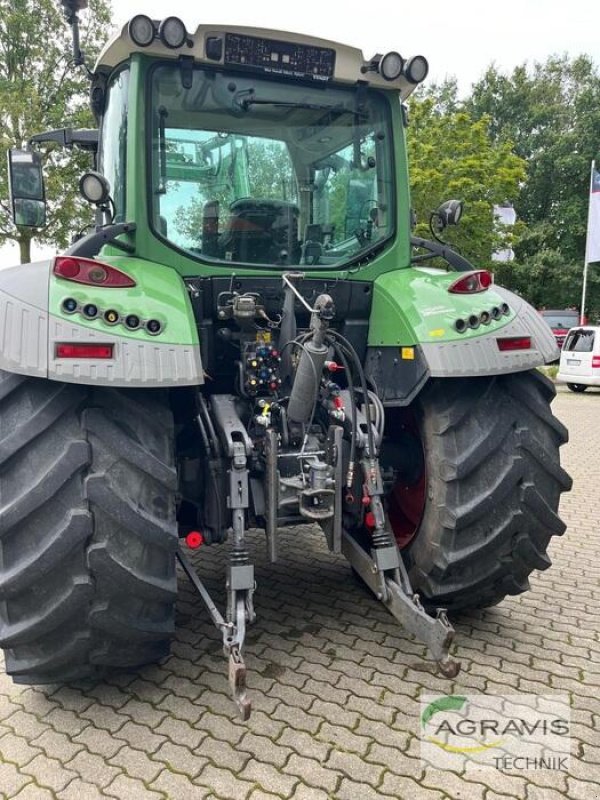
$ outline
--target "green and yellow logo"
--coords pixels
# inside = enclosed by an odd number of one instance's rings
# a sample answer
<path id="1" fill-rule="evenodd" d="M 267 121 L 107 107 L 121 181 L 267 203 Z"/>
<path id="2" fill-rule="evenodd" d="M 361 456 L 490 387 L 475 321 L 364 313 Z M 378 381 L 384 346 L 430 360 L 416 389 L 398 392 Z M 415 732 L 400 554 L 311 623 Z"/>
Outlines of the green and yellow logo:
<path id="1" fill-rule="evenodd" d="M 503 739 L 486 740 L 490 733 L 497 733 L 497 724 L 489 720 L 476 720 L 464 715 L 468 706 L 468 701 L 465 696 L 455 695 L 443 696 L 428 704 L 421 715 L 421 726 L 423 733 L 428 733 L 426 740 L 450 753 L 476 754 L 498 747 L 502 744 Z M 458 720 L 454 719 L 459 712 L 463 712 Z M 448 718 L 451 712 L 453 717 Z"/>

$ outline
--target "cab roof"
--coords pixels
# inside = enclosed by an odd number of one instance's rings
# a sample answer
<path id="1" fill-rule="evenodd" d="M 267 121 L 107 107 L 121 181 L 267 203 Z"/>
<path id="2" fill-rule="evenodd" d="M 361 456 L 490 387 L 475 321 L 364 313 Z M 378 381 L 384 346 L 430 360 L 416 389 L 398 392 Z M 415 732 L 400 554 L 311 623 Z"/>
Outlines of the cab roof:
<path id="1" fill-rule="evenodd" d="M 384 79 L 372 66 L 373 59 L 365 59 L 361 50 L 329 40 L 288 32 L 266 29 L 225 25 L 199 25 L 194 33 L 188 32 L 188 42 L 179 48 L 169 48 L 157 37 L 146 47 L 138 46 L 129 35 L 129 21 L 102 49 L 95 66 L 95 72 L 111 70 L 137 53 L 160 59 L 178 60 L 182 56 L 193 57 L 195 63 L 219 68 L 234 68 L 226 61 L 224 49 L 220 59 L 207 56 L 207 41 L 218 39 L 225 41 L 226 37 L 251 37 L 271 42 L 276 45 L 302 45 L 308 48 L 320 48 L 335 51 L 333 73 L 328 80 L 344 84 L 361 84 L 399 93 L 404 101 L 417 87 L 403 75 L 392 81 Z M 290 79 L 289 75 L 281 73 L 283 79 Z M 267 71 L 259 68 L 257 72 Z M 159 21 L 154 21 L 157 28 Z"/>

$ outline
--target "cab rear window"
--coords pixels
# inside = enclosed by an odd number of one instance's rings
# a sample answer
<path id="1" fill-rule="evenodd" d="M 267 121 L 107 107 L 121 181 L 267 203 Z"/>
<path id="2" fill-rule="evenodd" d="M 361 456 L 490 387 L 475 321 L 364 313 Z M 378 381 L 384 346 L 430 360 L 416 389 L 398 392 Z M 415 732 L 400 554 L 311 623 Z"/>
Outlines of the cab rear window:
<path id="1" fill-rule="evenodd" d="M 590 330 L 575 330 L 569 334 L 565 342 L 563 349 L 570 352 L 592 352 L 594 346 L 595 332 Z"/>

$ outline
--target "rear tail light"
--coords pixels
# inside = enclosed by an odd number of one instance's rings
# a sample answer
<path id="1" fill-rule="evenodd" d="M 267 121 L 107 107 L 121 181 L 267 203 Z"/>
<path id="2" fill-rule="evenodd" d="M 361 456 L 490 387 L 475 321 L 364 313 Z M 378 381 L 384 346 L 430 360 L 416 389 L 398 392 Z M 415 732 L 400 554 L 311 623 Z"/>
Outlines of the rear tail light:
<path id="1" fill-rule="evenodd" d="M 113 356 L 113 344 L 56 344 L 56 358 L 91 359 L 111 359 Z"/>
<path id="2" fill-rule="evenodd" d="M 508 337 L 496 339 L 498 347 L 501 352 L 531 349 L 531 337 Z"/>
<path id="3" fill-rule="evenodd" d="M 600 369 L 600 356 L 593 356 L 592 359 L 592 368 L 595 369 Z"/>
<path id="4" fill-rule="evenodd" d="M 125 287 L 132 287 L 136 285 L 135 281 L 127 274 L 109 265 L 91 259 L 67 256 L 57 256 L 55 260 L 53 270 L 54 275 L 73 282 L 106 288 Z"/>
<path id="5" fill-rule="evenodd" d="M 466 294 L 477 293 L 487 290 L 492 283 L 492 276 L 490 272 L 486 270 L 478 270 L 466 274 L 451 284 L 447 290 L 451 293 L 457 293 Z"/>

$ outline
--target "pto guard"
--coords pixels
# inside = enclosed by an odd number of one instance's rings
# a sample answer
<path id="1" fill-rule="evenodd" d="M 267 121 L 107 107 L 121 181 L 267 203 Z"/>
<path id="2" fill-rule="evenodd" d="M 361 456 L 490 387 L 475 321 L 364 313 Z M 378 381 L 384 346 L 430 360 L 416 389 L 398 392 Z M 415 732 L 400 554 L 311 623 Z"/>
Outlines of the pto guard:
<path id="1" fill-rule="evenodd" d="M 559 355 L 552 332 L 537 311 L 519 296 L 495 284 L 488 290 L 467 295 L 450 294 L 447 287 L 456 280 L 457 273 L 430 269 L 416 268 L 387 273 L 376 279 L 369 335 L 369 348 L 378 349 L 418 346 L 430 377 L 461 377 L 488 376 L 524 371 L 555 361 Z M 464 318 L 503 303 L 508 304 L 510 311 L 508 315 L 460 335 L 453 326 L 458 317 Z M 531 347 L 525 350 L 500 351 L 497 339 L 530 337 Z"/>
<path id="2" fill-rule="evenodd" d="M 172 270 L 164 270 L 177 285 L 170 287 L 172 294 L 158 298 L 156 302 L 165 306 L 159 310 L 170 322 L 162 336 L 120 335 L 114 327 L 110 329 L 100 320 L 88 321 L 74 315 L 67 317 L 59 312 L 52 298 L 57 292 L 62 296 L 68 294 L 84 301 L 107 305 L 123 306 L 125 295 L 118 290 L 81 286 L 56 279 L 51 273 L 53 261 L 43 261 L 0 270 L 0 370 L 54 380 L 84 384 L 138 387 L 198 385 L 204 381 L 196 330 L 183 283 Z M 74 344 L 113 344 L 113 359 L 56 359 L 55 351 L 57 343 Z M 168 342 L 170 325 L 178 332 L 177 341 Z"/>

